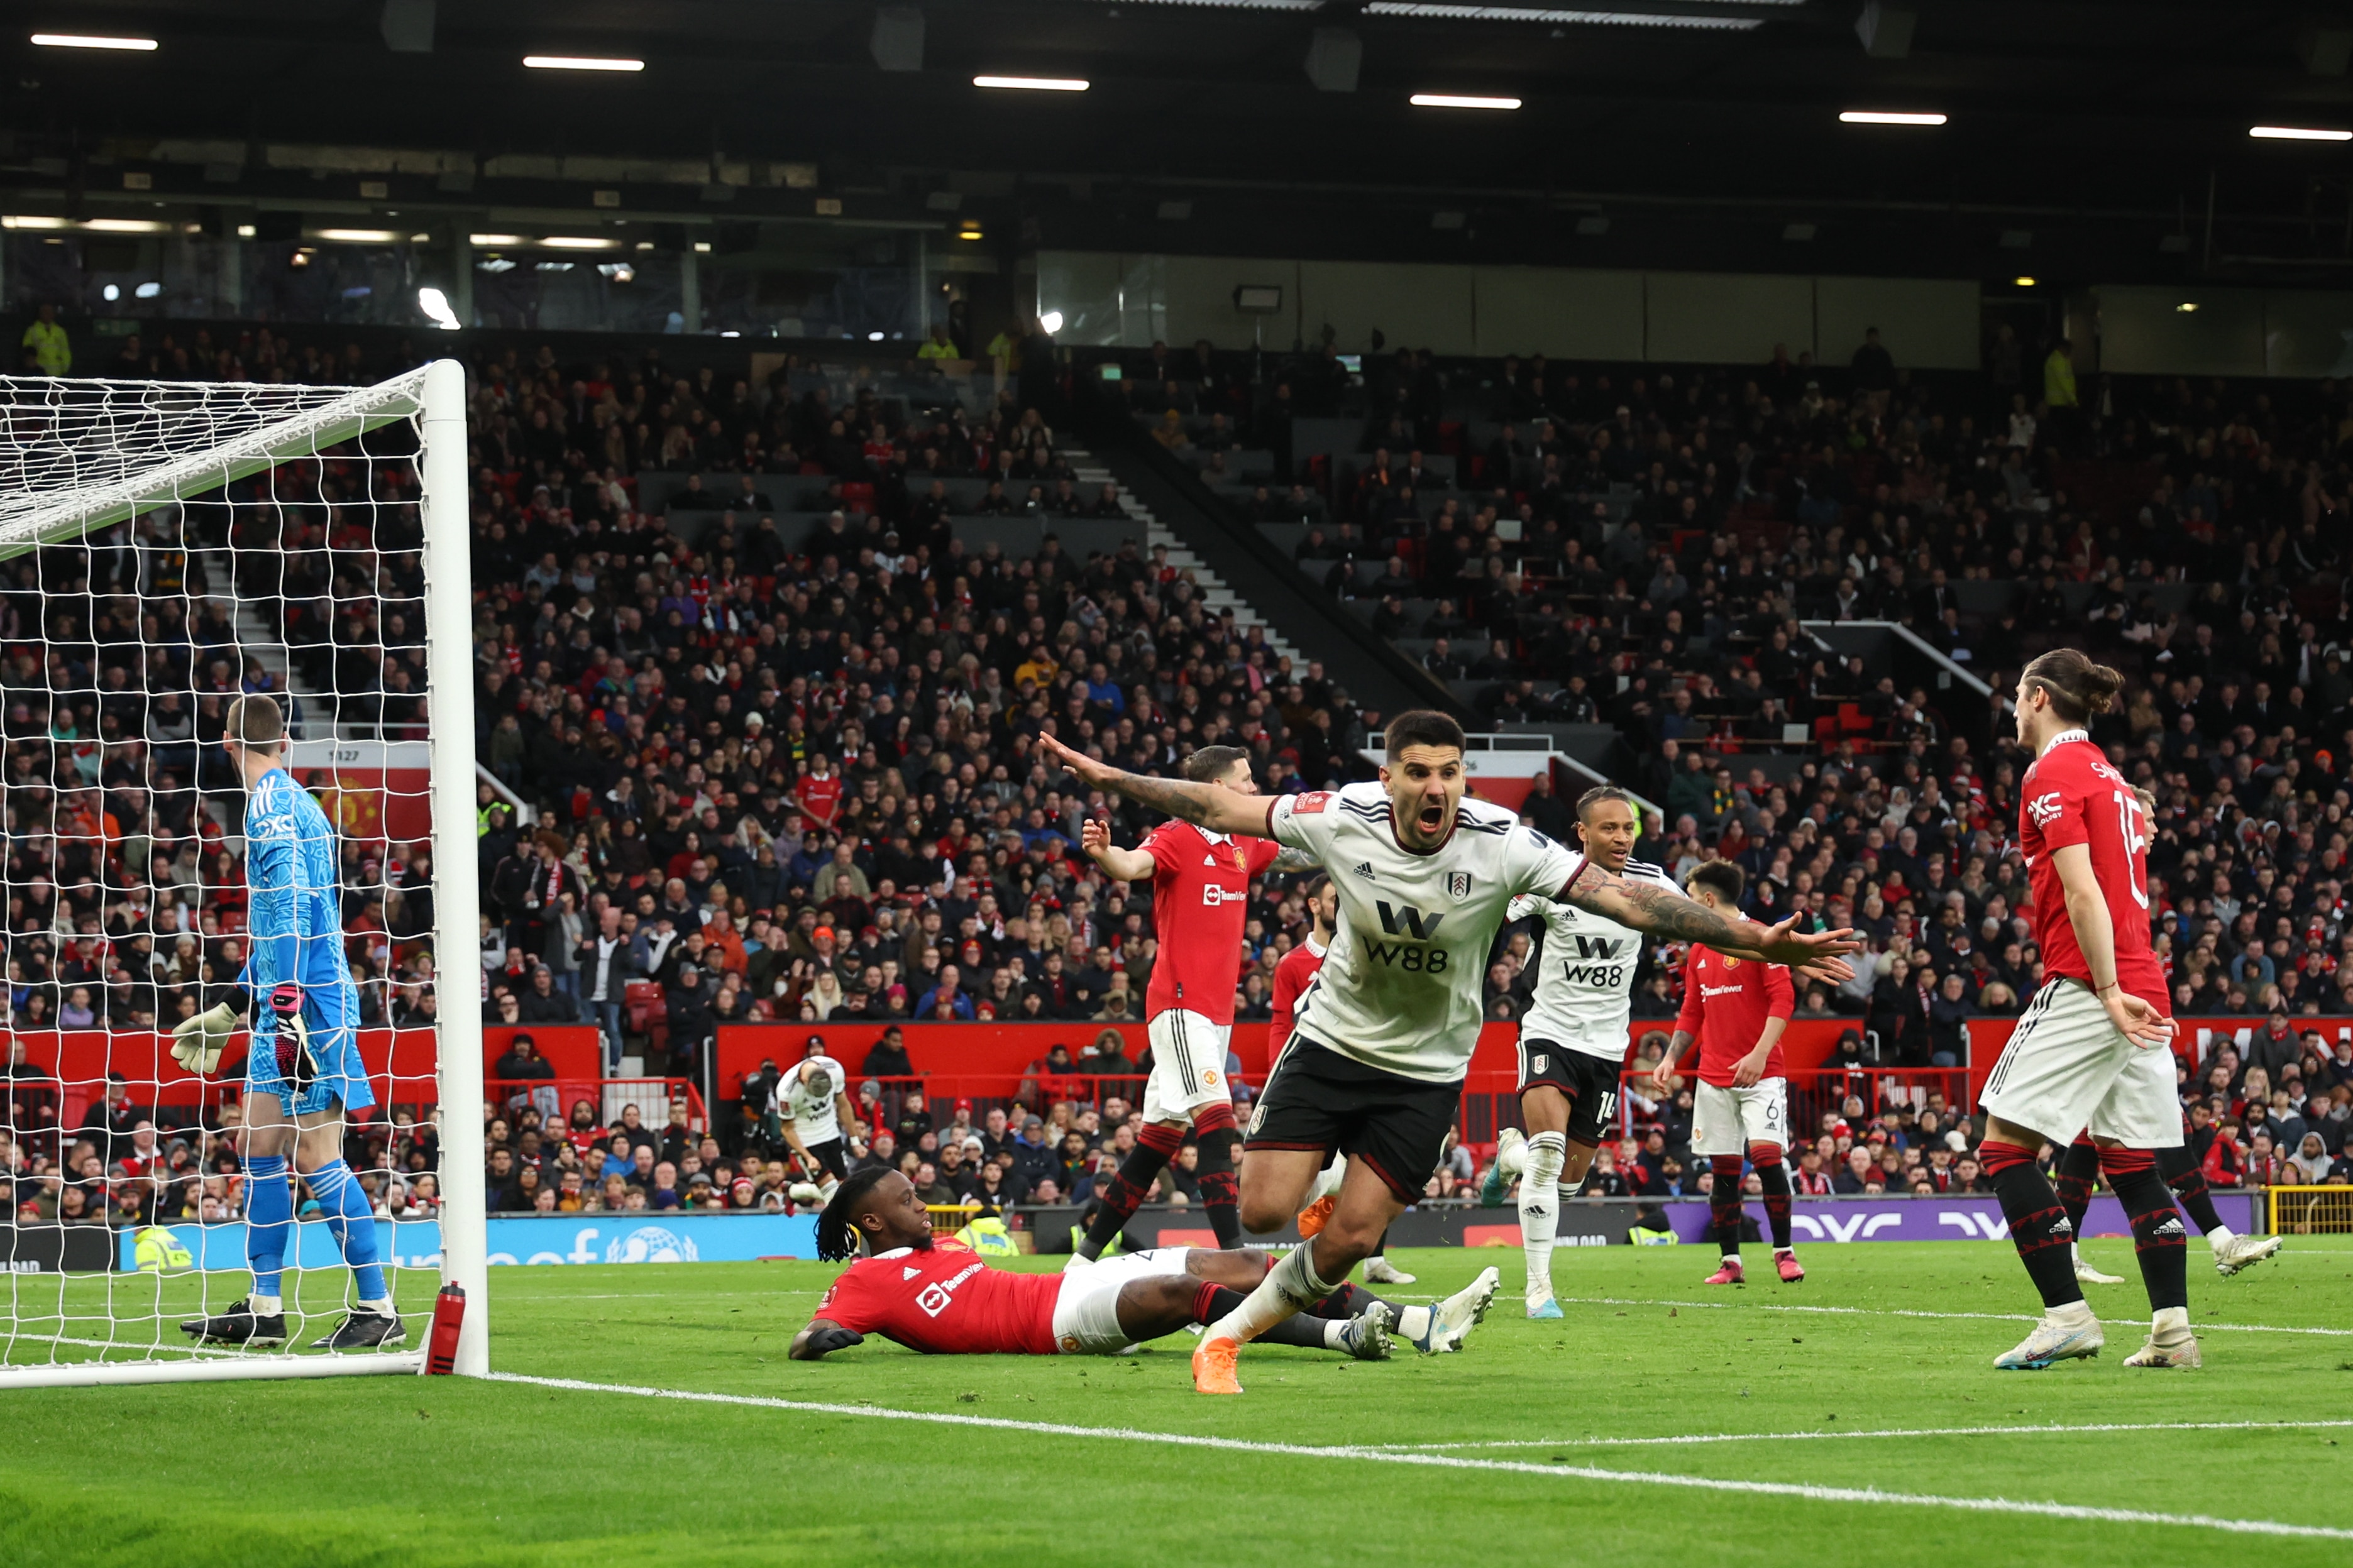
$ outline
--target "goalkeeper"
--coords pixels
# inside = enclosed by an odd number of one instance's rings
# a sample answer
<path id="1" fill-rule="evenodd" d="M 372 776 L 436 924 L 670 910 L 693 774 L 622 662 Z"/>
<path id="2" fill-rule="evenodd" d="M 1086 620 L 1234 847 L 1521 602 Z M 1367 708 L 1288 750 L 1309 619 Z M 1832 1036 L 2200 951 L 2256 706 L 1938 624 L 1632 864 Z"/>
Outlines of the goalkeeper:
<path id="1" fill-rule="evenodd" d="M 357 1047 L 357 994 L 347 965 L 340 918 L 339 854 L 335 832 L 324 813 L 282 766 L 286 731 L 280 708 L 266 696 L 244 696 L 230 704 L 222 743 L 245 784 L 250 953 L 241 980 L 245 994 L 187 1020 L 174 1030 L 174 1056 L 191 1071 L 209 1078 L 248 1011 L 254 1015 L 245 1079 L 245 1204 L 251 1290 L 224 1314 L 185 1321 L 181 1328 L 203 1343 L 282 1345 L 288 1335 L 280 1292 L 284 1256 L 294 1235 L 289 1154 L 309 1185 L 353 1276 L 357 1303 L 336 1331 L 311 1343 L 314 1349 L 352 1352 L 402 1342 L 406 1336 L 386 1289 L 370 1199 L 342 1155 L 344 1115 L 375 1102 Z"/>

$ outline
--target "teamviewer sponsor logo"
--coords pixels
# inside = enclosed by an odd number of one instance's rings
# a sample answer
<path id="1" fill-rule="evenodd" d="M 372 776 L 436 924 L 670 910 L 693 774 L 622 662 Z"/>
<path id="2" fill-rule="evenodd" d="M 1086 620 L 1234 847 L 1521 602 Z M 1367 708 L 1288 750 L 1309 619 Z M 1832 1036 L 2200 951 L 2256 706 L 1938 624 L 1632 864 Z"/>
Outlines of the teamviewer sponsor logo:
<path id="1" fill-rule="evenodd" d="M 1249 896 L 1247 890 L 1229 889 L 1209 883 L 1202 888 L 1202 901 L 1205 907 L 1215 908 L 1229 902 L 1246 902 Z"/>

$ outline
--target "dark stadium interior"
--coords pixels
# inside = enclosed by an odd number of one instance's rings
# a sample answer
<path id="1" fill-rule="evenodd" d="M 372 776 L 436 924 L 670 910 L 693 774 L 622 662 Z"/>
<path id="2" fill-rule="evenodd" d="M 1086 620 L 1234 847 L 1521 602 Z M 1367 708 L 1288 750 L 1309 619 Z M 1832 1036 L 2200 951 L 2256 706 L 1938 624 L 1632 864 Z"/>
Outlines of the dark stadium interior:
<path id="1" fill-rule="evenodd" d="M 2124 669 L 2129 701 L 2092 731 L 2157 802 L 2151 911 L 2177 1013 L 2212 1026 L 2181 1065 L 2192 1141 L 2218 1188 L 2278 1182 L 2316 1136 L 2314 1179 L 2353 1180 L 2347 814 L 2353 806 L 2348 385 L 2333 336 L 2353 259 L 2353 169 L 2341 144 L 2251 139 L 2250 125 L 2353 125 L 2353 19 L 2303 5 L 1919 3 L 1873 46 L 1846 0 L 1655 0 L 1649 26 L 1472 17 L 1438 6 L 996 0 L 924 5 L 913 70 L 869 4 L 445 6 L 409 51 L 386 5 L 58 4 L 33 25 L 155 37 L 152 55 L 1 45 L 2 324 L 27 374 L 363 384 L 448 353 L 469 367 L 488 1025 L 600 1027 L 605 1058 L 680 1083 L 680 1125 L 542 1131 L 544 1063 L 508 1054 L 492 1190 L 500 1210 L 786 1205 L 766 1079 L 721 1068 L 719 1030 L 771 1020 L 787 1061 L 810 1026 L 857 1026 L 863 1159 L 902 1162 L 937 1202 L 1008 1211 L 1088 1196 L 1123 1143 L 1139 1037 L 1100 1034 L 1136 1019 L 1155 950 L 1147 890 L 1113 885 L 1071 847 L 1090 808 L 1132 844 L 1150 814 L 1088 798 L 1033 746 L 1048 722 L 1146 771 L 1214 740 L 1246 746 L 1270 791 L 1363 778 L 1383 717 L 1425 704 L 1559 757 L 1522 809 L 1556 837 L 1586 784 L 1614 776 L 1659 808 L 1640 853 L 1672 870 L 1737 858 L 1755 915 L 1860 926 L 1872 944 L 1854 984 L 1808 988 L 1807 1191 L 1973 1191 L 1970 1026 L 2015 1016 L 2043 978 L 2021 904 L 2010 690 L 2023 658 L 2063 640 Z M 412 479 L 397 456 L 233 486 L 227 503 L 0 562 L 7 740 L 9 1008 L 16 1029 L 170 1027 L 234 970 L 235 933 L 161 923 L 166 888 L 238 897 L 185 763 L 237 689 L 291 692 L 305 735 L 403 742 L 423 735 Z M 1239 258 L 1302 279 L 1314 263 L 1745 275 L 1800 289 L 1810 340 L 1717 353 L 1581 353 L 1331 326 L 1290 294 L 1286 331 L 1216 336 L 1060 321 L 1058 258 Z M 195 1105 L 140 1106 L 29 1064 L 6 1139 L 20 1202 L 39 1217 L 216 1218 L 238 1166 Z M 420 842 L 348 843 L 350 951 L 370 1028 L 431 1023 Z M 906 1061 L 862 1054 L 885 1025 L 976 1019 L 1067 1025 L 1072 1054 L 910 1115 Z M 1841 278 L 1959 288 L 1960 350 L 1929 359 L 1894 330 L 1881 355 L 1819 303 Z M 1651 1100 L 1631 1088 L 1597 1193 L 1693 1196 L 1689 1096 Z M 1240 1016 L 1262 1022 L 1273 964 L 1304 935 L 1298 887 L 1272 877 L 1251 899 Z M 413 1213 L 438 1151 L 428 1128 L 353 1133 L 379 1202 Z M 1519 1018 L 1534 982 L 1526 921 L 1502 935 L 1484 998 L 1492 1025 Z M 638 973 L 599 1003 L 582 967 L 608 910 Z M 1430 1194 L 1472 1202 L 1491 1155 L 1491 1107 Z M 526 71 L 539 50 L 643 60 L 641 73 Z M 1636 994 L 1638 1030 L 1675 1013 L 1672 953 Z M 976 89 L 995 73 L 1085 78 L 1085 94 Z M 1521 97 L 1514 112 L 1412 109 L 1429 91 Z M 1939 110 L 1938 128 L 1844 125 L 1845 109 Z M 184 1129 L 159 1158 L 128 1141 L 149 1116 Z M 1317 29 L 1362 46 L 1341 73 Z M 438 331 L 420 289 L 467 319 Z M 686 1134 L 686 1086 L 715 1142 Z M 2209 350 L 2200 321 L 2256 345 Z"/>

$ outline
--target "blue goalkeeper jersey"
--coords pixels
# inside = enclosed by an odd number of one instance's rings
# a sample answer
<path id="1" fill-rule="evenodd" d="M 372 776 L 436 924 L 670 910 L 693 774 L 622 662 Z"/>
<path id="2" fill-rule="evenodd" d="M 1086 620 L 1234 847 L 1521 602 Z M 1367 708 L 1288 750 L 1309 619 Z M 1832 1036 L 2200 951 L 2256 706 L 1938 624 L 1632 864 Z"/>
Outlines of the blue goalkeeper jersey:
<path id="1" fill-rule="evenodd" d="M 321 805 L 281 768 L 269 770 L 248 796 L 246 817 L 249 953 L 243 978 L 247 988 L 259 995 L 290 981 L 314 994 L 323 1007 L 348 1015 L 355 1010 L 356 994 L 346 959 L 341 920 L 337 835 Z M 335 1009 L 336 993 L 345 994 L 353 1007 Z"/>

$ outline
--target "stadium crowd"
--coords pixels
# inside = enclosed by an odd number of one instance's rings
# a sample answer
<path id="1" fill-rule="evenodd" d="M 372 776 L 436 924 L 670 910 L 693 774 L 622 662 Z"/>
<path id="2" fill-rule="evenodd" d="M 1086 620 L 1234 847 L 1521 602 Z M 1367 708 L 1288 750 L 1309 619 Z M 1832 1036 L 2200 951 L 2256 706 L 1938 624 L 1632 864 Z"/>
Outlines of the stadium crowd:
<path id="1" fill-rule="evenodd" d="M 1638 853 L 1679 873 L 1714 854 L 1742 862 L 1760 919 L 1795 910 L 1871 935 L 1852 982 L 1800 997 L 1799 1016 L 1852 1020 L 1833 1066 L 1858 1075 L 1803 1174 L 1828 1184 L 1969 1182 L 1970 1122 L 1949 1103 L 1876 1104 L 1863 1068 L 1959 1063 L 1968 1017 L 2013 1014 L 2039 982 L 2012 847 L 2023 758 L 1929 698 L 1820 654 L 1800 620 L 1899 619 L 1996 686 L 2062 622 L 2071 584 L 2090 585 L 2089 641 L 2137 677 L 2133 706 L 2094 729 L 2158 802 L 2149 903 L 2181 1015 L 2243 1016 L 2250 1041 L 2219 1031 L 2184 1082 L 2209 1171 L 2265 1181 L 2311 1147 L 2343 1179 L 2353 1047 L 2299 1022 L 2353 1011 L 2343 879 L 2352 745 L 2338 426 L 2232 388 L 2141 388 L 2128 416 L 2015 394 L 1997 418 L 1894 371 L 1559 372 L 1538 360 L 1457 368 L 1406 353 L 1353 388 L 1327 354 L 1252 388 L 1220 355 L 1164 369 L 1163 445 L 1206 463 L 1262 439 L 1318 549 L 1386 555 L 1386 579 L 1327 573 L 1400 639 L 1433 630 L 1396 617 L 1429 601 L 1484 643 L 1480 705 L 1495 721 L 1607 719 L 1639 743 L 1664 815 Z M 1065 552 L 1055 521 L 1119 521 L 1116 494 L 1082 495 L 1039 402 L 963 395 L 955 383 L 788 364 L 762 381 L 614 352 L 565 362 L 545 347 L 473 365 L 473 514 L 482 888 L 479 999 L 486 1022 L 598 1025 L 608 1057 L 696 1078 L 720 1023 L 1036 1019 L 1089 1027 L 1135 1018 L 1155 950 L 1147 887 L 1112 883 L 1073 847 L 1082 815 L 1107 811 L 1123 844 L 1150 826 L 1132 807 L 1083 795 L 1032 751 L 1049 722 L 1147 772 L 1213 741 L 1248 748 L 1263 789 L 1309 788 L 1364 773 L 1357 749 L 1378 723 L 1315 665 L 1298 670 L 1140 542 Z M 287 466 L 202 503 L 4 564 L 8 1007 L 13 1030 L 168 1028 L 236 973 L 243 896 L 227 780 L 207 748 L 235 692 L 275 689 L 395 738 L 424 731 L 415 474 L 382 456 Z M 855 1154 L 907 1164 L 927 1192 L 999 1205 L 1086 1199 L 1100 1159 L 1134 1136 L 1131 1100 L 1084 1086 L 1135 1072 L 1117 1037 L 1040 1066 L 1011 1105 L 925 1107 L 887 1050 L 852 1065 L 866 1105 Z M 765 1082 L 705 1131 L 598 1123 L 595 1107 L 494 1106 L 490 1176 L 500 1210 L 767 1206 L 790 1202 Z M 111 1088 L 76 1127 L 18 1043 L 6 1153 L 21 1204 L 58 1219 L 234 1213 L 236 1108 L 141 1108 Z M 426 846 L 347 833 L 343 910 L 366 1025 L 429 1024 L 439 1005 Z M 396 1109 L 352 1135 L 386 1213 L 429 1207 L 438 1152 L 432 1123 Z M 1599 1167 L 1599 1190 L 1679 1192 L 1686 1096 L 1632 1103 L 1648 1130 Z M 1253 889 L 1238 1012 L 1264 1018 L 1273 964 L 1305 931 L 1299 887 L 1277 877 Z M 380 368 L 259 330 L 240 342 L 191 344 L 217 374 L 363 380 Z M 1361 396 L 1366 452 L 1293 475 L 1285 421 Z M 2075 502 L 2062 481 L 2147 458 L 2153 480 L 2137 514 Z M 1526 926 L 1498 940 L 1489 1016 L 1517 1017 L 1532 983 Z M 1434 471 L 1451 398 L 1483 407 L 1497 437 Z M 1788 755 L 1781 725 L 1852 705 L 1868 723 Z M 284 670 L 237 647 L 229 589 L 289 647 Z M 1035 518 L 1035 552 L 973 543 L 960 519 Z M 1679 963 L 1654 955 L 1637 1019 L 1672 1016 Z M 1963 611 L 1957 584 L 2034 584 L 1991 617 Z M 1574 801 L 1544 784 L 1525 808 L 1536 826 L 1567 837 Z M 1469 1148 L 1450 1158 L 1434 1196 L 1478 1190 Z"/>

